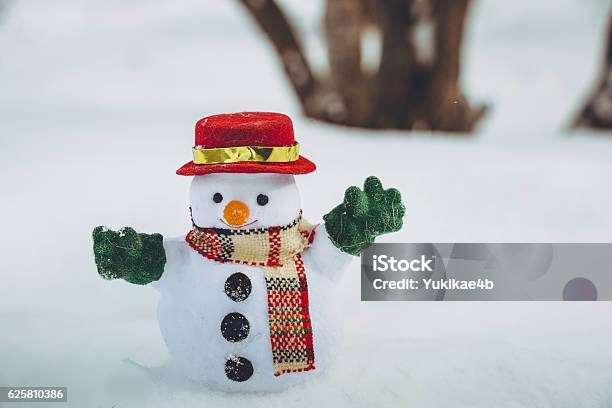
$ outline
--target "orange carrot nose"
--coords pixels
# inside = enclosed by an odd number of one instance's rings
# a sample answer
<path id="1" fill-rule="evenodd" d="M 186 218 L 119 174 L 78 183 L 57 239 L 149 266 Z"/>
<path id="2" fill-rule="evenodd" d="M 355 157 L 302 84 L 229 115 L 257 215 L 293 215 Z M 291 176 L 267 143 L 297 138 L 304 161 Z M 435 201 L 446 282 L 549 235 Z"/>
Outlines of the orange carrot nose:
<path id="1" fill-rule="evenodd" d="M 239 226 L 245 224 L 249 217 L 249 210 L 248 206 L 244 203 L 240 201 L 236 200 L 232 200 L 225 206 L 224 211 L 224 217 L 227 223 L 233 226 Z"/>

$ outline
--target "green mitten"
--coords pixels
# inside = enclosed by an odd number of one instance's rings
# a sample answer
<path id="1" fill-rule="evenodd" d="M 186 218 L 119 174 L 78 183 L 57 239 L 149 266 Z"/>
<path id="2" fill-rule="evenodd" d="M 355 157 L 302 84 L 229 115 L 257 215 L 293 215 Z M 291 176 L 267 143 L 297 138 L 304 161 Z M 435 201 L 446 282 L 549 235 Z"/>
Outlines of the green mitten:
<path id="1" fill-rule="evenodd" d="M 339 205 L 323 217 L 327 231 L 334 245 L 344 252 L 354 255 L 359 256 L 364 249 L 374 243 L 376 237 L 383 234 L 400 230 L 402 226 L 402 219 L 405 213 L 405 208 L 402 203 L 400 193 L 397 189 L 391 188 L 385 190 L 377 177 L 371 176 L 365 180 L 363 191 L 353 185 L 346 190 L 343 203 Z"/>
<path id="2" fill-rule="evenodd" d="M 130 227 L 123 228 L 118 231 L 113 231 L 99 225 L 93 231 L 93 245 L 95 260 L 99 274 L 106 279 L 115 279 L 119 278 L 135 284 L 144 285 L 159 279 L 163 272 L 166 259 L 163 243 L 163 238 L 161 234 L 140 234 Z"/>

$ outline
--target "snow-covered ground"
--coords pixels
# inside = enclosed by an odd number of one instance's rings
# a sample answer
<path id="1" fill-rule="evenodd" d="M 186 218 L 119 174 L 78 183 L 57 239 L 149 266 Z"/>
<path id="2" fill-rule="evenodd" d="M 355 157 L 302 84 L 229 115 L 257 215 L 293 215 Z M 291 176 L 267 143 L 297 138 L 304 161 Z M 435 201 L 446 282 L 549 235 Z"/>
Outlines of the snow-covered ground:
<path id="1" fill-rule="evenodd" d="M 434 303 L 360 303 L 359 298 L 359 265 L 356 260 L 338 287 L 338 298 L 345 306 L 345 334 L 338 345 L 338 364 L 323 378 L 281 394 L 230 396 L 207 391 L 156 371 L 154 378 L 123 360 L 128 358 L 148 366 L 162 365 L 167 355 L 155 321 L 156 293 L 151 289 L 100 280 L 93 264 L 89 232 L 97 224 L 178 235 L 188 229 L 187 194 L 189 179 L 174 175 L 174 170 L 189 158 L 195 120 L 208 114 L 245 110 L 270 110 L 291 113 L 306 156 L 320 165 L 317 173 L 299 177 L 307 217 L 314 221 L 340 201 L 344 188 L 374 173 L 403 192 L 409 213 L 404 231 L 382 239 L 397 242 L 541 242 L 612 241 L 612 138 L 606 134 L 568 132 L 564 128 L 593 83 L 601 57 L 609 2 L 599 0 L 477 1 L 470 19 L 465 52 L 465 87 L 472 100 L 492 103 L 492 109 L 475 137 L 347 130 L 304 120 L 270 49 L 235 2 L 199 1 L 14 1 L 0 21 L 0 182 L 3 190 L 0 205 L 0 385 L 68 385 L 70 406 L 115 407 L 154 406 L 308 406 L 521 407 L 611 407 L 612 399 L 612 303 Z M 285 3 L 307 33 L 308 52 L 320 68 L 323 52 L 316 38 L 321 1 Z M 361 162 L 373 149 L 401 154 L 397 159 Z"/>

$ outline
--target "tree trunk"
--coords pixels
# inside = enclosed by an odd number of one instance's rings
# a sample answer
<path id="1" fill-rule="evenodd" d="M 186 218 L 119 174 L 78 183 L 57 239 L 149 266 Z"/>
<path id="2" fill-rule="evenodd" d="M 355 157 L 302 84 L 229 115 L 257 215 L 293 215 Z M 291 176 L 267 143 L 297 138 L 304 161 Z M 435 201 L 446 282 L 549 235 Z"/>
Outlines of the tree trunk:
<path id="1" fill-rule="evenodd" d="M 483 107 L 473 110 L 460 90 L 460 73 L 461 51 L 464 24 L 470 0 L 327 0 L 324 22 L 330 72 L 326 77 L 315 77 L 309 67 L 294 30 L 273 0 L 241 0 L 271 41 L 284 64 L 291 83 L 299 98 L 306 116 L 338 124 L 368 128 L 425 129 L 460 132 L 470 132 L 485 111 Z M 374 74 L 365 72 L 362 66 L 362 38 L 367 28 L 374 28 L 380 33 L 381 50 L 378 69 Z M 292 59 L 307 80 L 297 82 L 286 56 L 288 52 L 294 55 Z"/>
<path id="2" fill-rule="evenodd" d="M 324 22 L 330 72 L 329 86 L 332 90 L 335 99 L 339 101 L 341 109 L 335 115 L 338 122 L 360 126 L 365 126 L 370 106 L 366 87 L 365 76 L 361 68 L 361 39 L 364 27 L 365 13 L 364 0 L 336 0 L 327 2 L 326 6 Z"/>
<path id="3" fill-rule="evenodd" d="M 603 69 L 595 91 L 577 116 L 573 125 L 576 127 L 586 127 L 608 129 L 612 129 L 612 15 L 608 24 L 607 49 Z"/>
<path id="4" fill-rule="evenodd" d="M 250 13 L 273 45 L 282 62 L 287 76 L 299 100 L 307 115 L 316 114 L 309 109 L 313 104 L 317 85 L 311 69 L 304 55 L 302 45 L 288 19 L 273 0 L 239 0 Z"/>
<path id="5" fill-rule="evenodd" d="M 471 131 L 475 123 L 484 112 L 480 109 L 476 111 L 472 110 L 460 89 L 460 75 L 461 49 L 465 19 L 468 7 L 469 0 L 431 0 L 430 5 L 431 9 L 429 18 L 434 26 L 435 38 L 434 37 L 435 50 L 430 68 L 419 66 L 415 86 L 421 85 L 418 99 L 413 99 L 412 109 L 418 112 L 417 119 L 422 120 L 426 127 L 450 131 Z"/>
<path id="6" fill-rule="evenodd" d="M 414 77 L 416 64 L 415 57 L 415 47 L 411 36 L 414 23 L 412 12 L 413 1 L 399 0 L 391 0 L 377 3 L 376 0 L 370 0 L 371 9 L 377 26 L 381 32 L 382 46 L 381 58 L 378 71 L 372 87 L 372 97 L 375 102 L 371 124 L 376 128 L 412 128 L 415 120 L 414 113 L 411 109 L 411 100 L 415 98 Z"/>

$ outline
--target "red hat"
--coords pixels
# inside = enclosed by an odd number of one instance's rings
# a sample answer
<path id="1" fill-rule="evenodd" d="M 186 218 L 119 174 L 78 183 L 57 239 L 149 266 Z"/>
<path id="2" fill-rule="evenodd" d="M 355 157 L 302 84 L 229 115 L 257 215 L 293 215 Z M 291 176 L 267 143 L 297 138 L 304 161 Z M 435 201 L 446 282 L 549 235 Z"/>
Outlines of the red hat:
<path id="1" fill-rule="evenodd" d="M 299 144 L 295 141 L 292 122 L 288 116 L 280 113 L 258 112 L 241 112 L 243 113 L 213 115 L 200 119 L 195 125 L 195 145 L 193 149 L 193 160 L 187 163 L 177 170 L 177 174 L 187 176 L 202 175 L 212 173 L 267 173 L 304 174 L 312 172 L 316 169 L 315 164 L 299 154 Z"/>

